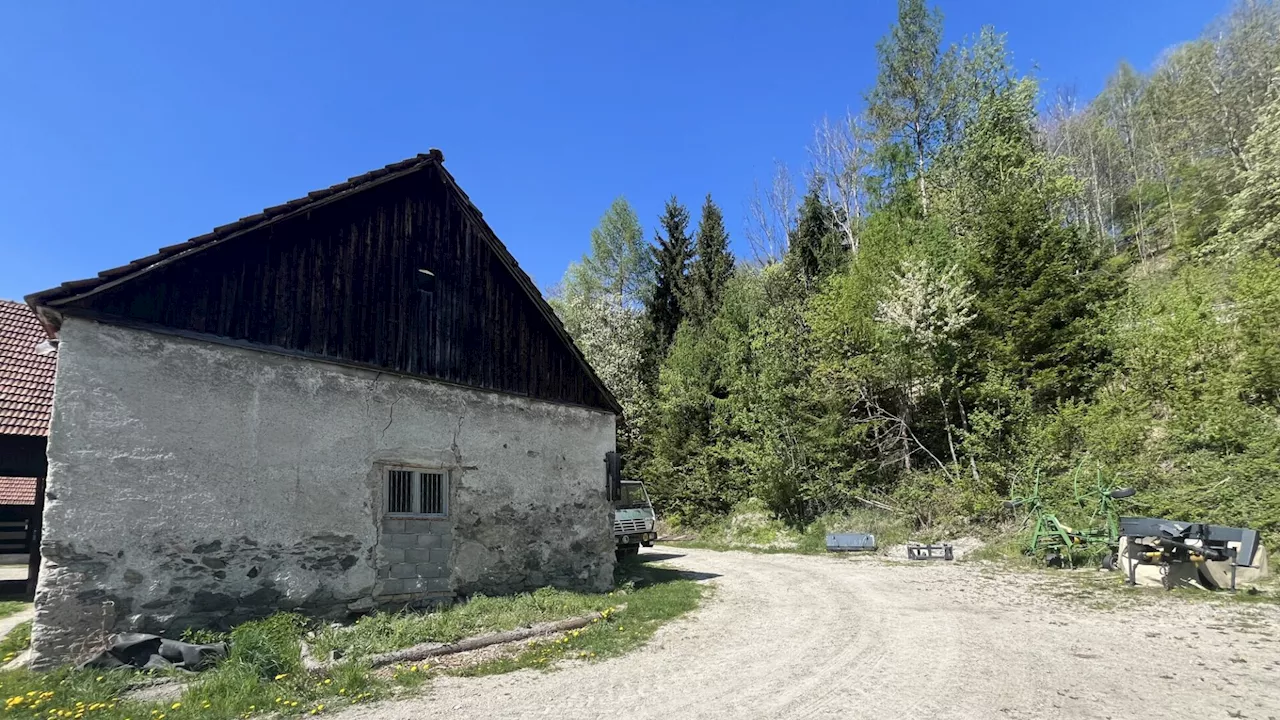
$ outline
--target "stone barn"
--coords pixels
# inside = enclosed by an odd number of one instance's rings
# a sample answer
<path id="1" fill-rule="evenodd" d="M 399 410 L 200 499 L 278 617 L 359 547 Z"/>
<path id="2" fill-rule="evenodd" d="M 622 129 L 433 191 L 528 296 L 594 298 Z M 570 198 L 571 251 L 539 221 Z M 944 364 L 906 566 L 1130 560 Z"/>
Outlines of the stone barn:
<path id="1" fill-rule="evenodd" d="M 605 459 L 614 448 L 617 403 L 576 348 L 554 313 L 432 150 L 229 224 L 131 263 L 27 297 L 58 346 L 33 650 L 37 668 L 68 660 L 110 631 L 173 632 L 188 627 L 224 627 L 283 608 L 331 618 L 378 607 L 425 605 L 474 593 L 501 594 L 547 585 L 601 591 L 611 584 L 614 563 Z"/>

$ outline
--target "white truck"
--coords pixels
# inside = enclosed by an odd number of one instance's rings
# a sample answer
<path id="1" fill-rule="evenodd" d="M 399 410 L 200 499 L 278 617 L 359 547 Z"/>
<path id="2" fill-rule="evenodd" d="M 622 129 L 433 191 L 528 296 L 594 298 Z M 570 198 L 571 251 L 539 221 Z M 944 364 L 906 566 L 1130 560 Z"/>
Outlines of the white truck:
<path id="1" fill-rule="evenodd" d="M 655 524 L 656 516 L 643 484 L 639 481 L 621 480 L 618 497 L 613 504 L 614 520 L 613 524 L 616 547 L 616 556 L 618 560 L 638 554 L 640 546 L 651 547 L 656 537 Z"/>

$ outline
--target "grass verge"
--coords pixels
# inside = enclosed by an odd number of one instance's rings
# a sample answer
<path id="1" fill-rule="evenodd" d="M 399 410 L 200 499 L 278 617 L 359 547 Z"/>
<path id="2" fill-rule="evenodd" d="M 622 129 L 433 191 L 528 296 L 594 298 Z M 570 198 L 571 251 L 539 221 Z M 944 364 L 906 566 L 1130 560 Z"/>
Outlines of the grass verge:
<path id="1" fill-rule="evenodd" d="M 576 593 L 548 589 L 505 598 L 478 598 L 443 612 L 375 615 L 342 632 L 321 628 L 314 641 L 319 650 L 343 649 L 345 660 L 320 677 L 302 670 L 301 642 L 307 623 L 301 616 L 284 613 L 238 626 L 227 637 L 216 633 L 193 633 L 186 638 L 197 643 L 229 639 L 232 653 L 216 668 L 194 675 L 175 700 L 130 700 L 127 691 L 148 677 L 135 671 L 61 669 L 43 674 L 22 670 L 0 671 L 0 697 L 5 701 L 3 716 L 36 720 L 237 720 L 321 714 L 388 695 L 397 689 L 420 686 L 436 672 L 424 664 L 379 674 L 360 661 L 360 656 L 434 640 L 445 642 L 484 632 L 509 629 L 540 621 L 554 620 L 626 604 L 626 609 L 592 625 L 554 640 L 540 639 L 508 656 L 448 672 L 463 675 L 493 674 L 529 667 L 547 668 L 562 658 L 608 658 L 643 644 L 661 624 L 694 609 L 706 589 L 675 570 L 648 566 L 635 561 L 620 565 L 617 587 L 610 593 Z M 0 643 L 0 650 L 25 647 L 29 643 L 30 623 L 22 624 Z"/>
<path id="2" fill-rule="evenodd" d="M 15 614 L 32 607 L 31 603 L 23 601 L 0 601 L 0 618 L 8 617 Z"/>
<path id="3" fill-rule="evenodd" d="M 32 625 L 32 621 L 28 620 L 15 626 L 4 638 L 0 639 L 0 662 L 6 663 L 13 660 L 15 656 L 29 647 Z"/>
<path id="4" fill-rule="evenodd" d="M 615 602 L 626 602 L 626 608 L 588 626 L 565 634 L 559 638 L 529 641 L 522 652 L 449 672 L 453 674 L 468 676 L 496 674 L 524 668 L 546 668 L 563 659 L 594 661 L 620 655 L 647 642 L 662 625 L 695 609 L 709 588 L 690 579 L 681 571 L 644 564 L 633 558 L 620 565 L 619 572 L 622 582 L 618 590 L 611 594 Z"/>
<path id="5" fill-rule="evenodd" d="M 509 630 L 535 623 L 563 619 L 605 609 L 622 601 L 612 593 L 590 594 L 543 588 L 531 593 L 502 597 L 475 596 L 465 603 L 440 611 L 428 613 L 421 612 L 380 613 L 361 618 L 354 625 L 344 628 L 323 628 L 311 643 L 317 657 L 328 657 L 331 651 L 339 651 L 343 657 L 357 658 L 430 642 L 446 643 L 485 633 Z"/>

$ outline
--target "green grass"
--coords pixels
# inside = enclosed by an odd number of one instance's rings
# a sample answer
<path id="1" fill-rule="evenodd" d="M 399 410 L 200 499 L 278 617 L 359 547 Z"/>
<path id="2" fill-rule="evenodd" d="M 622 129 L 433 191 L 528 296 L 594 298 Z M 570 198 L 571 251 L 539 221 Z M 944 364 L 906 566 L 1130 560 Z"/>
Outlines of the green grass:
<path id="1" fill-rule="evenodd" d="M 216 633 L 192 633 L 186 639 L 201 642 L 230 641 L 231 655 L 215 668 L 193 676 L 176 700 L 144 701 L 120 699 L 131 688 L 149 675 L 129 670 L 100 671 L 65 668 L 41 674 L 23 670 L 0 671 L 0 695 L 6 717 L 42 720 L 242 720 L 272 716 L 318 715 L 388 695 L 395 688 L 411 688 L 424 684 L 436 673 L 424 664 L 374 672 L 358 656 L 436 639 L 447 641 L 492 630 L 510 629 L 533 622 L 559 619 L 625 604 L 627 608 L 558 641 L 541 639 L 510 658 L 450 672 L 462 675 L 492 674 L 528 667 L 548 667 L 563 658 L 601 658 L 616 655 L 642 644 L 663 623 L 695 608 L 705 589 L 677 571 L 631 562 L 620 565 L 617 588 L 609 593 L 574 593 L 549 589 L 507 598 L 478 598 L 441 613 L 416 613 L 372 616 L 344 634 L 320 629 L 316 647 L 345 650 L 347 656 L 323 675 L 312 675 L 302 669 L 301 642 L 307 623 L 299 616 L 285 613 L 237 626 L 228 636 Z M 29 643 L 30 622 L 22 624 L 0 643 L 0 650 L 20 649 Z"/>
<path id="2" fill-rule="evenodd" d="M 337 629 L 325 627 L 311 643 L 317 657 L 328 657 L 331 651 L 339 651 L 343 657 L 362 657 L 430 642 L 446 643 L 481 634 L 513 629 L 533 623 L 557 620 L 603 610 L 624 601 L 615 593 L 579 593 L 543 587 L 535 592 L 503 597 L 475 596 L 465 603 L 435 612 L 415 612 L 381 613 L 364 617 L 348 628 Z"/>
<path id="3" fill-rule="evenodd" d="M 4 638 L 0 639 L 0 663 L 6 663 L 13 660 L 15 656 L 28 648 L 30 644 L 32 621 L 28 620 L 15 626 Z"/>
<path id="4" fill-rule="evenodd" d="M 326 629 L 318 633 L 313 645 L 317 655 L 326 658 L 331 651 L 339 651 L 344 658 L 357 658 L 428 642 L 445 643 L 484 633 L 508 630 L 533 624 L 604 611 L 609 616 L 554 640 L 532 640 L 519 654 L 449 672 L 464 675 L 494 674 L 529 667 L 544 667 L 561 658 L 610 658 L 644 643 L 660 625 L 695 608 L 706 589 L 676 570 L 651 566 L 632 558 L 619 566 L 616 589 L 608 593 L 578 593 L 548 588 L 510 597 L 476 597 L 461 605 L 433 613 L 410 612 L 367 616 L 346 630 Z M 430 662 L 404 665 L 394 671 L 393 679 L 413 682 Z"/>
<path id="5" fill-rule="evenodd" d="M 679 571 L 645 564 L 631 558 L 620 566 L 619 573 L 625 582 L 613 595 L 616 600 L 626 603 L 626 608 L 579 630 L 572 631 L 556 639 L 541 639 L 527 642 L 523 651 L 514 655 L 449 672 L 456 675 L 473 676 L 503 673 L 519 669 L 553 667 L 560 659 L 595 661 L 620 655 L 647 642 L 662 625 L 694 609 L 709 590 L 707 586 L 695 582 Z"/>
<path id="6" fill-rule="evenodd" d="M 5 715 L 13 718 L 101 720 L 204 720 L 246 719 L 273 713 L 285 716 L 321 712 L 383 696 L 389 685 L 355 662 L 339 664 L 322 677 L 302 673 L 299 645 L 303 624 L 297 615 L 281 614 L 241 625 L 232 632 L 232 654 L 216 668 L 196 675 L 176 700 L 143 702 L 121 699 L 128 689 L 149 675 L 129 670 L 102 670 L 63 668 L 42 674 L 23 670 L 0 671 L 0 696 L 5 702 Z"/>
<path id="7" fill-rule="evenodd" d="M 8 617 L 15 614 L 32 607 L 31 603 L 23 601 L 0 601 L 0 618 Z"/>

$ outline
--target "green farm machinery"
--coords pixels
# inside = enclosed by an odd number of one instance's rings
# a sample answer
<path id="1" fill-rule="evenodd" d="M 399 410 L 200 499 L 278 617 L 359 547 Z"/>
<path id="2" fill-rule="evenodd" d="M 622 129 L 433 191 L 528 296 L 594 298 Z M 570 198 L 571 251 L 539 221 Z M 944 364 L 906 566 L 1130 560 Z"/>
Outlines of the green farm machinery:
<path id="1" fill-rule="evenodd" d="M 1082 511 L 1092 507 L 1092 512 L 1087 521 L 1089 528 L 1074 528 L 1061 521 L 1056 513 L 1048 508 L 1040 496 L 1038 472 L 1030 495 L 1016 496 L 1004 503 L 1005 508 L 1025 511 L 1024 528 L 1034 517 L 1034 524 L 1026 550 L 1027 555 L 1042 557 L 1049 567 L 1059 567 L 1073 563 L 1077 553 L 1102 554 L 1102 569 L 1111 570 L 1116 568 L 1119 537 L 1119 522 L 1118 501 L 1134 496 L 1135 492 L 1133 488 L 1118 488 L 1098 470 L 1093 487 L 1082 492 L 1079 481 L 1080 468 L 1076 469 L 1073 479 L 1075 501 Z"/>

